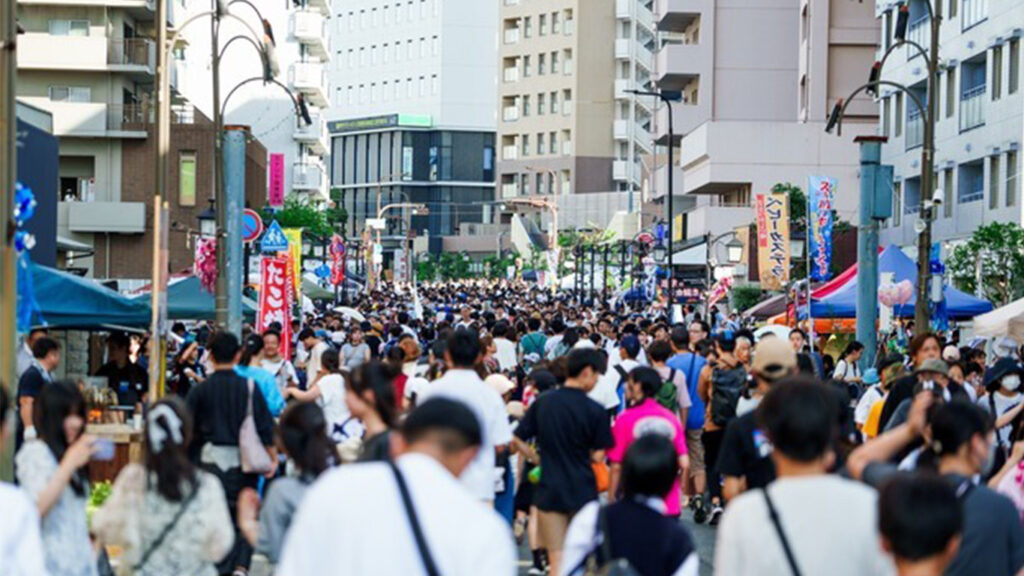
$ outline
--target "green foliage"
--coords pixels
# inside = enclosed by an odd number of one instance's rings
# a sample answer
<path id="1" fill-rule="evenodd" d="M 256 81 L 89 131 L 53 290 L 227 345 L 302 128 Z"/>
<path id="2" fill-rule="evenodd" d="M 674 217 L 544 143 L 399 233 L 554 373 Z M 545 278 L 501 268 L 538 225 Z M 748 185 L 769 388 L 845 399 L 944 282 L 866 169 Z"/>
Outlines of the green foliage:
<path id="1" fill-rule="evenodd" d="M 787 182 L 785 183 L 777 183 L 772 188 L 770 192 L 787 194 L 789 198 L 789 218 L 791 229 L 804 230 L 806 225 L 807 203 L 807 197 L 804 191 L 799 187 L 791 183 Z"/>
<path id="2" fill-rule="evenodd" d="M 428 254 L 427 255 L 418 260 L 416 264 L 416 277 L 418 281 L 430 282 L 435 281 L 438 273 L 438 268 L 436 259 L 432 255 Z"/>
<path id="3" fill-rule="evenodd" d="M 977 267 L 980 261 L 982 282 L 981 291 L 983 296 L 998 306 L 1004 305 L 1024 295 L 1024 229 L 1014 223 L 1002 223 L 994 222 L 977 229 L 965 243 L 956 246 L 948 260 L 948 269 L 954 285 L 961 289 L 970 293 L 975 293 L 977 288 Z"/>
<path id="4" fill-rule="evenodd" d="M 752 307 L 760 301 L 763 293 L 759 286 L 753 285 L 737 285 L 732 290 L 732 294 L 733 304 L 737 312 L 742 312 Z"/>
<path id="5" fill-rule="evenodd" d="M 294 195 L 286 197 L 283 207 L 276 212 L 264 208 L 263 215 L 264 224 L 269 225 L 274 219 L 284 228 L 301 228 L 310 233 L 322 237 L 328 237 L 335 232 L 334 224 L 339 221 L 341 216 L 344 212 L 344 208 L 329 208 L 303 200 Z"/>
<path id="6" fill-rule="evenodd" d="M 438 258 L 437 263 L 438 272 L 441 280 L 460 280 L 472 278 L 469 259 L 463 258 L 463 253 L 442 252 Z"/>
<path id="7" fill-rule="evenodd" d="M 509 255 L 502 257 L 492 255 L 484 258 L 483 262 L 487 278 L 492 279 L 501 279 L 506 277 L 508 267 L 514 266 L 516 255 Z"/>

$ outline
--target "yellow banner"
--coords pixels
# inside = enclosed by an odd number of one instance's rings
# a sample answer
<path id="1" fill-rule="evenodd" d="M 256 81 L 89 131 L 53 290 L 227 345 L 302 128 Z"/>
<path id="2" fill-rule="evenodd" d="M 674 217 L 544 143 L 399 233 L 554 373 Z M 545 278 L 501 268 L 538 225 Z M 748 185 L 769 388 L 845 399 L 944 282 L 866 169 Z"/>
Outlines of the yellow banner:
<path id="1" fill-rule="evenodd" d="M 289 255 L 292 260 L 293 279 L 296 295 L 301 294 L 302 264 L 302 228 L 287 228 L 283 230 L 289 244 Z M 297 296 L 296 301 L 300 301 Z"/>
<path id="2" fill-rule="evenodd" d="M 783 290 L 789 284 L 790 274 L 790 241 L 788 196 L 783 193 L 772 193 L 772 194 L 756 196 L 756 210 L 759 274 L 759 278 L 762 290 Z"/>
<path id="3" fill-rule="evenodd" d="M 681 242 L 685 240 L 684 235 L 684 214 L 676 214 L 673 218 L 673 227 L 672 236 L 673 242 Z"/>

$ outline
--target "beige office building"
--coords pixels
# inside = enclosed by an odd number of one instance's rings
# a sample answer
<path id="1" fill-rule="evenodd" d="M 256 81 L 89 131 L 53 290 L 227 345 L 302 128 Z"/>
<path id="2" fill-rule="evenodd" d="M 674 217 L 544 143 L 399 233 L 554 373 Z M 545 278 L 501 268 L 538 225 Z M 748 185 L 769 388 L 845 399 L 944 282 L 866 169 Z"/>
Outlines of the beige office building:
<path id="1" fill-rule="evenodd" d="M 841 0 L 656 0 L 654 9 L 661 49 L 656 53 L 654 78 L 660 90 L 682 90 L 683 102 L 673 105 L 675 136 L 678 140 L 674 194 L 683 238 L 699 238 L 707 233 L 718 234 L 753 222 L 752 196 L 768 192 L 775 183 L 790 182 L 806 189 L 808 174 L 822 174 L 838 179 L 837 207 L 843 220 L 857 222 L 858 151 L 852 137 L 876 132 L 878 109 L 869 96 L 861 94 L 847 109 L 848 119 L 841 138 L 824 132 L 825 117 L 835 102 L 866 81 L 879 42 L 872 3 Z M 668 143 L 668 112 L 662 105 L 654 116 L 653 133 L 656 143 Z M 663 198 L 668 185 L 663 147 L 659 147 L 660 166 L 653 179 L 653 198 Z"/>
<path id="2" fill-rule="evenodd" d="M 498 180 L 501 198 L 552 193 L 565 194 L 640 190 L 643 180 L 641 156 L 652 152 L 649 127 L 654 104 L 627 93 L 629 88 L 640 88 L 651 79 L 655 33 L 650 0 L 501 0 L 499 33 Z"/>

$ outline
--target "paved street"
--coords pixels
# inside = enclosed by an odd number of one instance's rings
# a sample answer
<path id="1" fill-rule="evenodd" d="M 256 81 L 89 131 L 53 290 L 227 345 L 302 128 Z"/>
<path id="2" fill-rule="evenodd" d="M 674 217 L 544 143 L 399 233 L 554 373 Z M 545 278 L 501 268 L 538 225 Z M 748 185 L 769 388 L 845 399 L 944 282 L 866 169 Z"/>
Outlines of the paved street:
<path id="1" fill-rule="evenodd" d="M 683 522 L 693 537 L 700 557 L 700 576 L 711 576 L 713 569 L 712 565 L 714 550 L 715 529 L 706 524 L 698 525 L 691 521 L 691 513 L 684 513 Z M 524 543 L 520 548 L 519 575 L 526 576 L 531 563 L 528 546 Z"/>

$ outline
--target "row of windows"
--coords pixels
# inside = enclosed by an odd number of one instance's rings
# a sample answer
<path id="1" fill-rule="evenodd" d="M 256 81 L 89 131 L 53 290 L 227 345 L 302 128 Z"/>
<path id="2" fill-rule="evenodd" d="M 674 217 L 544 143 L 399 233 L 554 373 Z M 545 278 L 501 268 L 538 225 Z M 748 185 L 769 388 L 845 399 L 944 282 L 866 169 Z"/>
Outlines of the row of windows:
<path id="1" fill-rule="evenodd" d="M 535 133 L 535 135 L 523 134 L 516 136 L 507 135 L 503 136 L 502 160 L 512 160 L 533 155 L 541 156 L 548 155 L 571 155 L 571 130 L 561 130 L 561 137 L 557 131 Z"/>
<path id="2" fill-rule="evenodd" d="M 368 47 L 351 48 L 347 50 L 347 59 L 336 59 L 338 69 L 342 68 L 343 62 L 347 62 L 347 68 L 375 66 L 392 62 L 411 61 L 417 58 L 425 58 L 429 56 L 438 56 L 440 49 L 439 37 L 435 35 L 430 38 L 429 45 L 426 37 L 420 37 L 417 41 L 411 38 L 404 41 L 385 42 L 379 45 L 373 44 Z M 343 51 L 339 50 L 337 54 L 341 57 Z"/>
<path id="3" fill-rule="evenodd" d="M 561 34 L 563 15 L 560 11 L 540 14 L 536 18 L 538 35 L 542 37 L 548 35 L 550 29 L 550 34 Z M 531 16 L 526 16 L 521 19 L 522 24 L 523 34 L 524 38 L 532 38 L 534 31 L 533 24 L 535 19 Z M 571 9 L 567 9 L 564 16 L 566 21 L 571 21 L 573 13 Z"/>
<path id="4" fill-rule="evenodd" d="M 940 99 L 937 120 L 953 118 L 960 102 L 960 130 L 967 130 L 984 124 L 985 109 L 982 101 L 986 92 L 992 101 L 999 101 L 1004 94 L 1013 95 L 1020 90 L 1020 64 L 1021 52 L 1019 39 L 1014 38 L 1005 44 L 992 47 L 991 58 L 987 58 L 985 53 L 961 63 L 959 70 L 960 81 L 959 90 L 957 84 L 957 68 L 950 68 L 944 71 L 944 78 L 940 80 Z M 883 135 L 898 137 L 904 134 L 904 119 L 907 124 L 907 137 L 914 142 L 908 142 L 908 147 L 920 145 L 918 130 L 922 121 L 921 112 L 914 101 L 899 92 L 882 98 L 881 130 Z M 927 94 L 922 84 L 920 88 L 911 90 L 922 102 L 926 102 Z M 991 82 L 986 82 L 986 73 L 991 78 Z M 988 61 L 992 69 L 986 70 Z"/>
<path id="5" fill-rule="evenodd" d="M 531 94 L 505 97 L 502 104 L 502 119 L 506 122 L 513 122 L 522 117 L 530 117 L 535 111 L 538 116 L 549 114 L 558 114 L 561 101 L 561 114 L 567 114 L 571 113 L 572 93 L 571 89 L 565 89 L 560 92 L 556 91 L 537 93 L 535 100 Z"/>
<path id="6" fill-rule="evenodd" d="M 426 96 L 439 94 L 440 88 L 439 76 L 435 74 L 429 77 L 420 75 L 417 79 L 410 77 L 403 80 L 399 79 L 389 82 L 373 83 L 347 86 L 344 90 L 339 86 L 335 91 L 334 106 L 394 101 Z"/>
<path id="7" fill-rule="evenodd" d="M 948 168 L 935 173 L 935 185 L 943 191 L 943 201 L 940 218 L 953 218 L 954 204 L 964 204 L 982 201 L 987 197 L 987 206 L 990 211 L 1018 206 L 1020 171 L 1018 150 L 1011 150 L 1003 154 L 995 154 L 987 158 L 988 169 L 986 174 L 985 165 L 987 160 L 979 159 L 961 164 L 956 168 Z M 920 178 L 915 178 L 893 183 L 893 216 L 890 223 L 894 226 L 900 226 L 904 215 L 917 214 L 921 204 Z M 889 226 L 889 220 L 884 225 Z"/>
<path id="8" fill-rule="evenodd" d="M 531 195 L 531 184 L 535 183 L 536 194 L 557 194 L 562 195 L 568 193 L 571 180 L 570 170 L 561 170 L 557 176 L 552 172 L 543 171 L 527 173 L 509 174 L 504 174 L 502 178 L 502 188 L 503 196 L 508 197 L 519 195 Z"/>
<path id="9" fill-rule="evenodd" d="M 536 55 L 537 66 L 536 71 L 538 76 L 562 72 L 566 75 L 572 74 L 572 65 L 573 51 L 569 49 L 558 51 L 544 52 Z M 531 77 L 534 71 L 533 66 L 533 55 L 523 55 L 523 56 L 505 59 L 503 73 L 505 82 L 515 82 L 519 80 L 520 70 L 523 77 Z"/>
<path id="10" fill-rule="evenodd" d="M 987 20 L 989 0 L 933 0 L 909 0 L 909 23 L 907 35 L 907 39 L 917 41 L 927 48 L 930 41 L 928 2 L 931 2 L 937 16 L 947 21 L 961 16 L 961 30 L 966 30 L 978 24 Z M 885 12 L 882 16 L 883 23 L 882 30 L 882 46 L 884 50 L 888 50 L 896 40 L 894 35 L 897 16 L 895 8 Z"/>
<path id="11" fill-rule="evenodd" d="M 371 29 L 406 22 L 412 22 L 438 16 L 441 0 L 410 0 L 406 2 L 398 2 L 368 9 L 362 9 L 358 11 L 351 10 L 346 13 L 339 12 L 335 18 L 339 32 Z"/>

